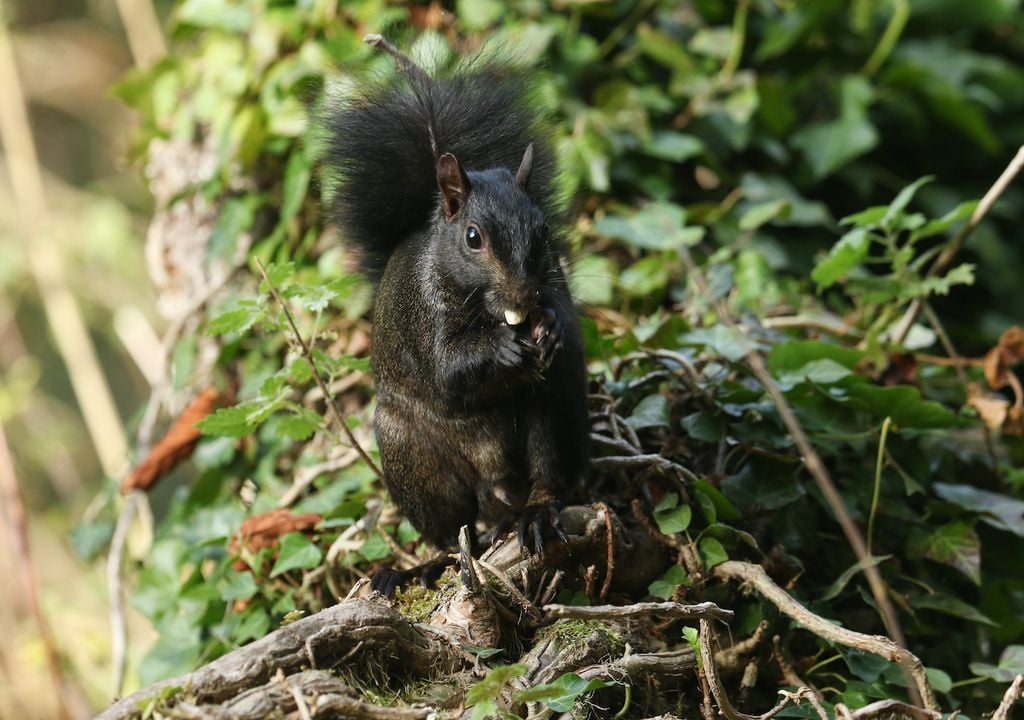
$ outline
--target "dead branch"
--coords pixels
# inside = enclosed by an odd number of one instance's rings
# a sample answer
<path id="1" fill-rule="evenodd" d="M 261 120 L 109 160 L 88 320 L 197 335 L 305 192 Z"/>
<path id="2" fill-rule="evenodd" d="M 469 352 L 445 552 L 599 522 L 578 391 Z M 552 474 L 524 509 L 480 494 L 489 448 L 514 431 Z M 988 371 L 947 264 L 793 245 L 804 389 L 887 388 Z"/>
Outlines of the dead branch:
<path id="1" fill-rule="evenodd" d="M 96 720 L 135 720 L 141 716 L 140 708 L 162 691 L 181 687 L 181 700 L 196 705 L 235 702 L 252 688 L 266 685 L 279 671 L 288 676 L 308 667 L 331 669 L 344 659 L 348 670 L 361 665 L 385 668 L 388 675 L 410 677 L 438 676 L 453 672 L 464 663 L 458 652 L 436 634 L 424 632 L 387 605 L 354 598 L 280 628 L 261 639 L 230 653 L 187 675 L 157 683 L 119 701 L 98 716 Z M 415 715 L 366 715 L 365 717 L 419 717 Z M 279 691 L 291 698 L 291 693 L 279 685 Z M 174 704 L 176 696 L 166 702 Z"/>
<path id="2" fill-rule="evenodd" d="M 1012 708 L 1022 695 L 1022 691 L 1024 691 L 1024 674 L 1018 674 L 1013 681 L 1007 690 L 1000 704 L 992 716 L 992 720 L 1009 720 Z"/>
<path id="3" fill-rule="evenodd" d="M 700 619 L 709 618 L 721 620 L 730 620 L 734 614 L 731 610 L 724 609 L 711 602 L 707 602 L 691 605 L 686 605 L 674 602 L 642 602 L 623 606 L 604 605 L 600 606 L 572 606 L 557 604 L 546 605 L 542 608 L 548 619 L 581 619 L 585 620 L 633 618 L 642 616 L 653 615 L 676 619 Z"/>
<path id="4" fill-rule="evenodd" d="M 852 712 L 843 705 L 840 711 L 840 704 L 835 705 L 837 715 L 846 715 L 854 720 L 869 720 L 879 717 L 903 716 L 912 718 L 916 720 L 941 720 L 943 713 L 918 707 L 893 699 L 888 699 L 870 703 Z"/>
<path id="5" fill-rule="evenodd" d="M 778 609 L 813 633 L 829 641 L 877 655 L 900 665 L 911 678 L 929 710 L 937 710 L 937 704 L 921 662 L 914 654 L 884 636 L 867 635 L 841 627 L 811 612 L 773 582 L 761 566 L 737 561 L 727 561 L 715 567 L 713 572 L 720 578 L 748 583 L 760 594 L 775 605 Z"/>

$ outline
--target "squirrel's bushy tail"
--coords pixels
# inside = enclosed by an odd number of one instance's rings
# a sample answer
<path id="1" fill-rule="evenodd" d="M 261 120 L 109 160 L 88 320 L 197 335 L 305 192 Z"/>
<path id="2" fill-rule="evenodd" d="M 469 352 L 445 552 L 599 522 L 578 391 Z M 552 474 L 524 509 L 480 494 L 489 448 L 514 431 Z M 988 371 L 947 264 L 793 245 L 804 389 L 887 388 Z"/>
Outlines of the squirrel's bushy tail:
<path id="1" fill-rule="evenodd" d="M 330 107 L 325 121 L 328 135 L 325 159 L 334 189 L 329 210 L 333 222 L 340 228 L 345 243 L 356 252 L 361 271 L 375 281 L 380 277 L 391 253 L 407 236 L 428 226 L 437 203 L 436 154 L 453 153 L 467 171 L 504 166 L 515 172 L 529 143 L 534 143 L 534 161 L 527 191 L 544 210 L 554 210 L 553 185 L 555 166 L 550 143 L 526 77 L 518 69 L 478 60 L 429 76 L 417 66 L 408 67 L 389 83 L 378 83 L 364 88 Z M 432 148 L 430 127 L 437 147 Z"/>

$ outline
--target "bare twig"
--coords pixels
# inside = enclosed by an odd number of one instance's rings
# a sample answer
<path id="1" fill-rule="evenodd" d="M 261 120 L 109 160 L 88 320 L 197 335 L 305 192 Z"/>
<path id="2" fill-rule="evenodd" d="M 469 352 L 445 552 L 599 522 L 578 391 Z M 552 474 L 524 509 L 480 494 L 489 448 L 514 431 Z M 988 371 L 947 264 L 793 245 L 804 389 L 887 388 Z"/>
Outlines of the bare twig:
<path id="1" fill-rule="evenodd" d="M 383 475 L 381 471 L 362 447 L 347 424 L 345 415 L 341 410 L 334 395 L 329 393 L 325 381 L 316 365 L 312 353 L 312 349 L 300 332 L 291 311 L 267 273 L 266 269 L 259 258 L 253 258 L 272 295 L 281 308 L 301 349 L 304 358 L 311 368 L 312 374 L 318 385 L 351 447 L 357 451 L 362 459 L 378 478 L 383 480 Z"/>
<path id="2" fill-rule="evenodd" d="M 795 413 L 769 372 L 762 354 L 752 345 L 744 358 L 771 399 L 791 436 L 808 470 L 836 518 L 848 542 L 859 560 L 865 564 L 864 573 L 886 629 L 898 645 L 905 648 L 907 644 L 899 619 L 877 567 L 865 563 L 870 555 L 863 536 L 851 517 L 839 492 L 820 457 L 807 436 Z M 680 251 L 688 271 L 700 291 L 708 297 L 714 297 L 703 273 L 693 260 L 688 248 L 680 245 Z M 720 321 L 735 332 L 741 332 L 723 300 L 718 300 L 715 304 Z M 912 698 L 916 705 L 921 698 L 915 697 L 916 689 L 913 684 L 908 683 Z M 927 707 L 934 708 L 934 699 L 928 690 L 930 701 Z"/>
<path id="3" fill-rule="evenodd" d="M 37 631 L 42 642 L 60 716 L 66 720 L 72 717 L 65 695 L 60 654 L 40 602 L 38 586 L 32 562 L 26 517 L 12 459 L 2 424 L 0 424 L 0 491 L 2 495 L 13 548 L 16 552 L 16 561 L 26 602 L 35 621 Z"/>
<path id="4" fill-rule="evenodd" d="M 336 471 L 347 467 L 360 458 L 359 454 L 355 449 L 351 449 L 338 456 L 329 458 L 322 462 L 312 465 L 298 467 L 295 472 L 292 486 L 284 493 L 278 503 L 278 507 L 287 507 L 294 503 L 310 484 L 317 478 L 324 474 Z"/>
<path id="5" fill-rule="evenodd" d="M 149 0 L 117 0 L 118 11 L 124 25 L 129 45 L 135 64 L 141 67 L 150 65 L 165 55 L 167 50 L 155 9 Z"/>
<path id="6" fill-rule="evenodd" d="M 676 619 L 688 619 L 709 618 L 721 620 L 730 620 L 734 615 L 733 611 L 722 608 L 710 602 L 689 605 L 673 602 L 641 602 L 623 606 L 600 605 L 596 606 L 570 606 L 558 604 L 544 605 L 543 610 L 548 621 L 567 618 L 588 620 L 633 618 L 654 615 Z"/>
<path id="7" fill-rule="evenodd" d="M 954 238 L 939 255 L 928 269 L 925 277 L 932 277 L 945 270 L 962 248 L 966 240 L 986 216 L 990 210 L 1024 166 L 1024 146 L 1022 146 L 998 178 L 983 197 L 967 222 Z M 891 342 L 896 345 L 902 344 L 922 308 L 922 298 L 915 298 L 910 304 L 905 314 L 892 333 Z"/>
<path id="8" fill-rule="evenodd" d="M 953 365 L 959 381 L 966 391 L 968 380 L 964 368 L 965 362 L 956 349 L 942 322 L 929 303 L 926 301 L 922 303 L 922 308 L 929 323 L 934 330 Z"/>
<path id="9" fill-rule="evenodd" d="M 811 612 L 773 582 L 761 566 L 737 561 L 727 561 L 716 566 L 713 572 L 720 578 L 748 583 L 760 594 L 775 605 L 782 612 L 818 636 L 832 642 L 874 654 L 900 665 L 912 680 L 915 688 L 929 710 L 937 710 L 938 706 L 921 662 L 916 656 L 887 637 L 863 634 L 839 626 Z"/>
<path id="10" fill-rule="evenodd" d="M 941 720 L 942 713 L 932 710 L 928 710 L 893 699 L 887 699 L 874 702 L 864 706 L 854 711 L 847 711 L 853 720 L 869 720 L 873 718 L 899 716 L 908 717 L 917 720 Z M 837 705 L 837 715 L 839 710 Z"/>
<path id="11" fill-rule="evenodd" d="M 497 580 L 502 587 L 506 590 L 513 599 L 534 622 L 539 622 L 542 616 L 541 612 L 512 582 L 502 571 L 487 562 L 480 560 L 475 560 L 475 562 Z"/>
<path id="12" fill-rule="evenodd" d="M 607 533 L 607 557 L 605 577 L 599 595 L 599 599 L 602 603 L 606 601 L 608 592 L 611 585 L 615 567 L 614 539 L 614 535 L 612 523 L 612 512 L 608 505 L 602 502 L 597 505 L 603 514 Z"/>
<path id="13" fill-rule="evenodd" d="M 106 576 L 108 591 L 108 613 L 111 625 L 111 662 L 114 675 L 112 693 L 114 697 L 120 696 L 124 683 L 127 660 L 127 630 L 124 616 L 121 568 L 128 532 L 141 503 L 148 501 L 143 490 L 133 490 L 126 496 L 114 530 L 109 551 L 107 555 Z"/>
<path id="14" fill-rule="evenodd" d="M 992 720 L 1009 720 L 1012 708 L 1021 697 L 1024 690 L 1024 674 L 1018 674 L 1013 681 L 1005 693 L 1000 704 L 992 716 Z"/>

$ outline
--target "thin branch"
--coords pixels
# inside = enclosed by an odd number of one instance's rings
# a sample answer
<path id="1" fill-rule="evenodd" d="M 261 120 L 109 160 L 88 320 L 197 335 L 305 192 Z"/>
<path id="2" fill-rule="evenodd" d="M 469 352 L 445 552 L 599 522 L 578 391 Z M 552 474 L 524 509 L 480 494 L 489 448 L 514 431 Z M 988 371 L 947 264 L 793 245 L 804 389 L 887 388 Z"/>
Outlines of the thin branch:
<path id="1" fill-rule="evenodd" d="M 714 574 L 723 579 L 749 583 L 758 593 L 771 602 L 782 612 L 816 635 L 831 642 L 874 654 L 900 665 L 911 679 L 915 688 L 929 710 L 937 710 L 938 706 L 921 662 L 916 656 L 887 637 L 860 633 L 840 626 L 811 612 L 773 582 L 761 566 L 737 561 L 727 561 L 714 567 Z"/>
<path id="2" fill-rule="evenodd" d="M 66 720 L 72 717 L 65 698 L 60 656 L 55 639 L 44 614 L 40 601 L 37 581 L 32 562 L 25 509 L 21 497 L 13 461 L 2 424 L 0 424 L 0 493 L 4 500 L 5 513 L 13 547 L 16 554 L 16 563 L 21 576 L 21 583 L 27 605 L 35 621 L 38 634 L 42 642 L 60 717 Z"/>
<path id="3" fill-rule="evenodd" d="M 334 395 L 329 393 L 325 381 L 315 363 L 310 346 L 302 335 L 287 304 L 270 278 L 263 264 L 259 258 L 254 258 L 260 272 L 267 284 L 272 295 L 281 308 L 292 330 L 296 340 L 299 344 L 304 358 L 310 367 L 313 375 L 326 401 L 333 412 L 337 421 L 348 440 L 351 447 L 357 451 L 362 459 L 376 475 L 379 479 L 383 480 L 382 472 L 362 447 L 349 427 L 346 421 L 346 417 L 340 408 Z"/>
<path id="4" fill-rule="evenodd" d="M 792 437 L 808 471 L 822 493 L 859 561 L 864 562 L 870 557 L 865 541 L 859 529 L 853 521 L 838 490 L 821 459 L 785 397 L 773 379 L 760 352 L 753 345 L 744 358 L 775 405 L 781 419 Z M 877 568 L 865 563 L 865 575 L 886 629 L 899 646 L 906 647 L 906 641 L 895 609 L 890 599 L 884 582 Z M 715 297 L 702 271 L 696 264 L 688 248 L 680 245 L 680 251 L 685 264 L 698 289 L 707 297 Z M 719 299 L 715 304 L 720 321 L 735 332 L 741 333 L 725 302 Z M 931 709 L 935 704 L 929 687 L 927 705 Z M 910 690 L 916 705 L 922 699 L 914 696 L 915 688 L 911 683 Z"/>
<path id="5" fill-rule="evenodd" d="M 1000 704 L 994 713 L 991 720 L 1010 720 L 1011 711 L 1016 702 L 1020 699 L 1024 690 L 1024 674 L 1018 674 L 1015 678 L 1006 692 Z"/>
<path id="6" fill-rule="evenodd" d="M 128 532 L 141 503 L 146 502 L 145 493 L 140 490 L 133 490 L 127 495 L 117 521 L 107 556 L 106 573 L 108 592 L 108 611 L 111 627 L 111 648 L 113 676 L 113 697 L 121 695 L 124 684 L 127 661 L 127 632 L 124 614 L 121 568 Z"/>
<path id="7" fill-rule="evenodd" d="M 912 718 L 916 720 L 941 720 L 942 713 L 932 710 L 928 710 L 893 699 L 887 699 L 874 702 L 853 711 L 848 715 L 855 720 L 867 720 L 880 717 L 902 716 Z"/>
<path id="8" fill-rule="evenodd" d="M 940 254 L 929 268 L 925 277 L 932 277 L 945 270 L 962 248 L 969 236 L 973 232 L 1024 166 L 1024 146 L 1022 146 L 995 182 L 985 194 L 966 224 Z M 905 339 L 922 308 L 922 299 L 916 298 L 910 304 L 904 316 L 900 321 L 891 337 L 892 344 L 900 345 Z"/>
<path id="9" fill-rule="evenodd" d="M 144 67 L 155 62 L 167 54 L 167 49 L 155 9 L 150 0 L 116 0 L 119 14 L 121 16 L 133 60 L 137 66 Z"/>
<path id="10" fill-rule="evenodd" d="M 548 621 L 559 619 L 580 619 L 584 620 L 633 618 L 654 615 L 675 619 L 690 619 L 711 618 L 725 621 L 732 619 L 734 613 L 710 602 L 689 605 L 673 602 L 642 602 L 624 606 L 601 605 L 597 606 L 570 606 L 558 604 L 544 605 L 543 610 Z"/>

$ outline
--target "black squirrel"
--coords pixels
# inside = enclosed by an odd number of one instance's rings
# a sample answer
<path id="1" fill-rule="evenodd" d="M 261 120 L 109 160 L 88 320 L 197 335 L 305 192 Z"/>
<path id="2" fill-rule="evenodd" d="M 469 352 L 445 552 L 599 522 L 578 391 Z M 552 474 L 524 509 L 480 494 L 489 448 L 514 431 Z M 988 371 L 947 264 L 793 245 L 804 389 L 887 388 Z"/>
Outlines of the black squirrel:
<path id="1" fill-rule="evenodd" d="M 430 75 L 379 35 L 365 40 L 395 57 L 401 72 L 393 82 L 367 86 L 329 111 L 326 163 L 336 183 L 329 213 L 366 274 L 376 285 L 373 314 L 372 364 L 377 393 L 375 424 L 385 484 L 396 504 L 427 541 L 442 549 L 456 544 L 460 527 L 481 521 L 506 528 L 518 518 L 520 540 L 529 552 L 542 553 L 546 534 L 561 532 L 556 511 L 585 477 L 589 454 L 585 361 L 578 319 L 562 268 L 563 244 L 554 222 L 558 215 L 553 154 L 526 76 L 508 66 L 476 61 Z M 389 591 L 412 576 L 392 573 L 374 578 L 374 587 Z"/>

